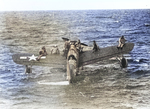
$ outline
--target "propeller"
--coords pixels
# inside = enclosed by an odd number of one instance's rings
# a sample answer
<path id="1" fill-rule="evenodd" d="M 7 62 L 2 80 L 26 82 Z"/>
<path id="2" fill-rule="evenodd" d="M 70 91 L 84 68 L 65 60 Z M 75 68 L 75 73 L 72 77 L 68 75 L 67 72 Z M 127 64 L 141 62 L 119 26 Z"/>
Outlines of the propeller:
<path id="1" fill-rule="evenodd" d="M 70 39 L 62 37 L 63 40 L 65 41 L 69 41 Z M 81 43 L 81 45 L 85 46 L 89 46 L 87 44 Z M 77 42 L 76 40 L 75 42 Z"/>

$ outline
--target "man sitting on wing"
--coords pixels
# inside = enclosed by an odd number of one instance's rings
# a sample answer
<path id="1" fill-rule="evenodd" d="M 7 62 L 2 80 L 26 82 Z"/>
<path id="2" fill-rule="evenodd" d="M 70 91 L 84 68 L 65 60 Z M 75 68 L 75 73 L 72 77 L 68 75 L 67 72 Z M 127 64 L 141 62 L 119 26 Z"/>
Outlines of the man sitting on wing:
<path id="1" fill-rule="evenodd" d="M 94 47 L 93 48 L 93 52 L 95 52 L 99 50 L 100 50 L 98 44 L 97 46 L 95 39 L 93 42 Z"/>
<path id="2" fill-rule="evenodd" d="M 42 56 L 44 56 L 48 55 L 46 49 L 44 45 L 41 50 L 39 52 L 39 58 L 38 56 L 37 61 L 39 61 L 40 60 Z"/>
<path id="3" fill-rule="evenodd" d="M 121 48 L 121 51 L 124 45 L 126 40 L 125 40 L 124 36 L 121 36 L 119 39 L 119 44 L 117 48 L 119 48 L 117 49 Z"/>

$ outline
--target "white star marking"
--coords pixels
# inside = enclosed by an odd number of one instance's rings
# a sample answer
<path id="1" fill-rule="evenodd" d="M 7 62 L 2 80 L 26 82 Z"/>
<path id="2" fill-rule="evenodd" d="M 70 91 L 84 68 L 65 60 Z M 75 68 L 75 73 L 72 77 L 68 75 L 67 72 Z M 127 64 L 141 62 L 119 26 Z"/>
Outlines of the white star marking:
<path id="1" fill-rule="evenodd" d="M 29 56 L 29 61 L 34 60 L 35 62 L 37 57 L 33 55 L 30 57 Z"/>

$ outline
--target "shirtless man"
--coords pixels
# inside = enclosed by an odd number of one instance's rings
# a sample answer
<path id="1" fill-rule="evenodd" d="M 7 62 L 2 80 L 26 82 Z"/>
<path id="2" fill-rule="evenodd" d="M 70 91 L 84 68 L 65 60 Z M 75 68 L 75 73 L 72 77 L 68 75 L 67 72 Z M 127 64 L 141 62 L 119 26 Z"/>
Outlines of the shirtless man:
<path id="1" fill-rule="evenodd" d="M 121 36 L 119 39 L 119 44 L 117 48 L 119 48 L 117 49 L 121 48 L 121 51 L 124 45 L 126 40 L 125 40 L 124 36 Z"/>
<path id="2" fill-rule="evenodd" d="M 52 51 L 51 49 L 51 54 L 59 54 L 60 52 L 57 45 L 53 46 Z"/>
<path id="3" fill-rule="evenodd" d="M 41 50 L 39 52 L 39 58 L 38 56 L 37 61 L 39 61 L 42 56 L 44 56 L 48 55 L 46 49 L 44 45 Z"/>
<path id="4" fill-rule="evenodd" d="M 79 53 L 84 52 L 82 50 L 83 48 L 81 46 L 80 40 L 78 40 L 75 44 L 76 47 L 79 52 Z"/>

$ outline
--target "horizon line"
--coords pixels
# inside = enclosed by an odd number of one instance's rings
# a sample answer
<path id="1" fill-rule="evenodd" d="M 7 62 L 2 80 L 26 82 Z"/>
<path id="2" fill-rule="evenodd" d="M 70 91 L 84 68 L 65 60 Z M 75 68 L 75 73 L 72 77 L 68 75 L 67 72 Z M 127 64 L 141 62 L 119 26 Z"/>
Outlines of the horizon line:
<path id="1" fill-rule="evenodd" d="M 120 8 L 116 9 L 50 9 L 46 10 L 42 9 L 36 10 L 37 9 L 33 10 L 0 10 L 0 12 L 13 12 L 26 11 L 80 11 L 93 10 L 143 10 L 147 9 L 148 10 L 149 9 L 150 11 L 150 8 L 132 8 L 134 9 L 130 8 L 125 8 L 119 9 Z"/>

